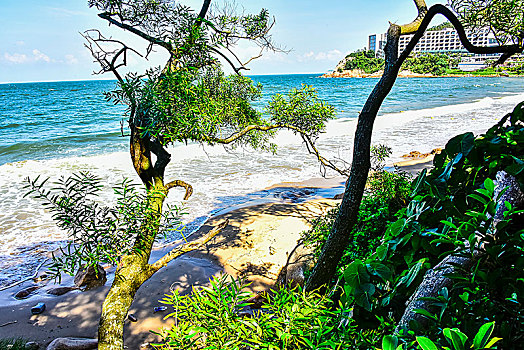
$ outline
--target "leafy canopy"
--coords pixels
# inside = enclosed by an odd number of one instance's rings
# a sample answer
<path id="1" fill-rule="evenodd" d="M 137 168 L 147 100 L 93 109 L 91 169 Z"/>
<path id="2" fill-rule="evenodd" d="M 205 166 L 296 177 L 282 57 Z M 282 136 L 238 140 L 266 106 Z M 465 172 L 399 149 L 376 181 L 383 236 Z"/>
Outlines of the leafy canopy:
<path id="1" fill-rule="evenodd" d="M 496 37 L 500 44 L 509 42 L 517 44 L 522 43 L 524 36 L 524 1 L 520 0 L 449 0 L 448 3 L 457 14 L 460 20 L 468 27 L 474 29 L 489 29 Z"/>

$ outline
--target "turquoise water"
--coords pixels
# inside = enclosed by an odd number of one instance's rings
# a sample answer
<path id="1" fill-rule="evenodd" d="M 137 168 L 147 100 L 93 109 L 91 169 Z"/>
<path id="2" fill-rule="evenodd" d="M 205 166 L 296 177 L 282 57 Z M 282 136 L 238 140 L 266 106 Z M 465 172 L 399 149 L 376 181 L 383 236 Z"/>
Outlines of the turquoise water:
<path id="1" fill-rule="evenodd" d="M 108 186 L 102 193 L 102 201 L 109 203 L 114 199 L 110 186 L 128 178 L 138 181 L 129 159 L 127 140 L 120 132 L 124 108 L 106 102 L 101 92 L 112 89 L 114 81 L 83 81 L 43 83 L 0 84 L 0 219 L 0 286 L 31 273 L 46 252 L 62 245 L 67 235 L 56 227 L 51 216 L 38 201 L 25 197 L 24 178 L 40 176 L 54 179 L 80 171 L 90 171 L 102 179 Z M 324 174 L 315 157 L 308 155 L 301 139 L 289 132 L 280 132 L 275 139 L 278 149 L 277 155 L 247 150 L 233 150 L 219 146 L 212 147 L 195 144 L 171 146 L 172 161 L 166 170 L 166 180 L 181 179 L 193 184 L 194 192 L 189 200 L 182 202 L 183 190 L 171 191 L 168 200 L 171 205 L 182 206 L 187 215 L 183 216 L 190 233 L 213 214 L 230 208 L 270 200 L 288 201 L 303 195 L 284 188 L 264 190 L 281 182 L 295 182 L 319 177 Z M 480 132 L 490 127 L 524 98 L 524 78 L 442 78 L 422 79 L 399 79 L 380 112 L 375 125 L 373 143 L 387 144 L 393 149 L 392 162 L 401 159 L 402 154 L 415 150 L 423 152 L 442 146 L 449 138 L 466 131 Z M 330 121 L 317 143 L 320 152 L 327 158 L 350 162 L 356 118 L 377 79 L 322 79 L 315 75 L 276 75 L 252 77 L 264 85 L 264 96 L 255 105 L 260 111 L 274 93 L 282 93 L 305 84 L 316 86 L 320 96 L 336 107 L 338 119 Z M 330 195 L 314 189 L 307 193 L 308 198 Z M 338 175 L 327 171 L 327 177 Z"/>
<path id="2" fill-rule="evenodd" d="M 124 107 L 114 105 L 104 99 L 102 93 L 114 87 L 115 81 L 82 81 L 11 84 L 0 84 L 0 131 L 2 135 L 0 142 L 0 165 L 25 160 L 36 160 L 116 152 L 126 150 L 126 140 L 119 136 Z M 524 91 L 524 79 L 506 78 L 445 78 L 423 79 L 398 79 L 392 92 L 388 97 L 381 110 L 381 114 L 459 104 L 487 97 L 493 97 Z M 262 83 L 264 87 L 262 100 L 255 104 L 261 110 L 273 94 L 286 92 L 291 88 L 297 88 L 304 84 L 316 86 L 320 96 L 336 108 L 338 118 L 355 118 L 378 79 L 322 79 L 315 75 L 270 75 L 251 77 L 256 81 Z"/>

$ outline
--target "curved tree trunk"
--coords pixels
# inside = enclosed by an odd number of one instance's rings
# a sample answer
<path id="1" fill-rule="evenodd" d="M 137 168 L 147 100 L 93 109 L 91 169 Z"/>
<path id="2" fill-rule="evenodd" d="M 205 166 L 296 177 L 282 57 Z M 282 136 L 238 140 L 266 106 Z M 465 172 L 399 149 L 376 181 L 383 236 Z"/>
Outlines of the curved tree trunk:
<path id="1" fill-rule="evenodd" d="M 408 57 L 426 30 L 430 22 L 437 13 L 446 17 L 456 29 L 462 43 L 469 52 L 482 54 L 497 53 L 504 53 L 500 60 L 507 59 L 512 55 L 522 51 L 522 47 L 515 45 L 484 47 L 474 46 L 468 39 L 463 26 L 457 18 L 449 9 L 442 5 L 433 5 L 428 11 L 423 0 L 414 0 L 419 12 L 417 19 L 410 24 L 402 26 L 391 24 L 388 31 L 385 51 L 386 59 L 384 73 L 382 77 L 371 93 L 359 117 L 355 135 L 352 167 L 338 214 L 327 240 L 324 245 L 320 256 L 306 284 L 306 289 L 311 290 L 319 288 L 330 283 L 336 273 L 336 268 L 348 244 L 350 233 L 356 222 L 367 179 L 370 166 L 370 149 L 374 121 L 383 102 L 393 87 L 402 64 Z M 404 51 L 398 57 L 398 42 L 401 34 L 410 34 L 414 32 L 414 36 Z"/>
<path id="2" fill-rule="evenodd" d="M 396 63 L 398 55 L 398 43 L 401 32 L 400 26 L 392 24 L 387 32 L 386 59 L 384 74 L 369 97 L 359 117 L 355 136 L 352 166 L 338 214 L 318 261 L 309 278 L 306 285 L 306 290 L 313 290 L 329 283 L 335 274 L 337 266 L 349 242 L 349 234 L 354 227 L 367 180 L 370 164 L 370 150 L 373 127 L 379 108 L 395 83 L 400 67 Z"/>

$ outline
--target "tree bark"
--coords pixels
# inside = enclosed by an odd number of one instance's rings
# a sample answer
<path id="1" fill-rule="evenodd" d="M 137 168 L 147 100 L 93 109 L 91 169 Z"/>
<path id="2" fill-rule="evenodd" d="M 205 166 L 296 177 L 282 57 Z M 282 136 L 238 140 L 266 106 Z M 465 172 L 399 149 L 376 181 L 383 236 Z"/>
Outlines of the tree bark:
<path id="1" fill-rule="evenodd" d="M 446 17 L 456 29 L 462 43 L 469 52 L 482 54 L 495 53 L 504 53 L 503 57 L 507 58 L 514 54 L 522 52 L 522 47 L 518 45 L 509 45 L 489 47 L 481 47 L 475 46 L 468 40 L 464 28 L 458 19 L 449 9 L 442 5 L 434 5 L 425 13 L 424 1 L 414 0 L 419 11 L 419 15 L 416 20 L 408 25 L 402 26 L 391 24 L 388 31 L 385 51 L 386 59 L 384 73 L 380 80 L 371 93 L 359 117 L 354 142 L 353 161 L 349 177 L 337 217 L 322 250 L 321 254 L 306 284 L 306 290 L 316 289 L 328 284 L 335 275 L 337 266 L 347 246 L 349 239 L 349 235 L 356 222 L 358 212 L 364 191 L 370 166 L 370 150 L 373 125 L 379 109 L 395 83 L 397 76 L 402 64 L 408 57 L 422 36 L 435 15 L 440 14 Z M 398 43 L 401 33 L 411 33 L 416 27 L 417 29 L 412 39 L 400 56 L 398 54 Z"/>
<path id="2" fill-rule="evenodd" d="M 398 55 L 398 44 L 401 31 L 400 26 L 393 24 L 389 28 L 387 36 L 385 69 L 382 77 L 372 92 L 359 116 L 355 136 L 353 158 L 349 179 L 347 182 L 344 194 L 337 217 L 329 236 L 325 243 L 318 261 L 309 278 L 306 285 L 306 290 L 313 290 L 329 283 L 335 274 L 337 266 L 349 241 L 349 235 L 356 222 L 358 212 L 364 191 L 370 167 L 370 151 L 373 126 L 379 109 L 381 105 L 395 83 L 400 67 L 396 62 Z"/>
<path id="3" fill-rule="evenodd" d="M 408 329 L 410 321 L 415 320 L 423 327 L 427 325 L 428 319 L 421 315 L 413 311 L 416 309 L 424 309 L 430 311 L 432 301 L 420 300 L 420 298 L 427 297 L 437 297 L 439 292 L 444 288 L 449 288 L 453 286 L 453 281 L 445 276 L 462 271 L 467 271 L 485 254 L 485 250 L 476 248 L 470 256 L 455 255 L 453 254 L 447 256 L 441 262 L 431 269 L 427 271 L 422 281 L 413 294 L 406 303 L 406 308 L 403 315 L 396 328 L 396 333 L 403 329 Z M 506 209 L 504 204 L 507 200 L 514 208 L 519 208 L 523 206 L 524 202 L 524 195 L 520 189 L 518 182 L 514 177 L 502 171 L 497 173 L 497 184 L 495 192 L 495 198 L 503 189 L 507 188 L 506 192 L 502 195 L 497 204 L 497 210 L 493 218 L 495 226 L 497 222 L 503 219 L 503 214 Z"/>
<path id="4" fill-rule="evenodd" d="M 98 333 L 99 345 L 98 350 L 120 350 L 124 348 L 124 340 L 123 336 L 124 328 L 124 324 L 128 311 L 139 288 L 149 277 L 148 272 L 143 263 L 142 258 L 134 256 L 125 256 L 123 260 L 122 266 L 115 275 L 115 279 L 103 304 L 101 317 L 99 323 Z"/>

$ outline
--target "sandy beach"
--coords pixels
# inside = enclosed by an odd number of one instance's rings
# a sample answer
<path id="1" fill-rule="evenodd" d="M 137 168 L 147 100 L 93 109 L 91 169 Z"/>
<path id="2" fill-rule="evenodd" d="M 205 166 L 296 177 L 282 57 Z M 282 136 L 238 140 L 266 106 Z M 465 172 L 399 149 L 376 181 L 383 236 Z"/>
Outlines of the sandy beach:
<path id="1" fill-rule="evenodd" d="M 211 277 L 224 273 L 247 278 L 252 283 L 250 287 L 253 292 L 264 290 L 273 285 L 279 272 L 303 231 L 308 229 L 312 220 L 336 205 L 338 201 L 329 199 L 303 200 L 299 198 L 288 198 L 275 203 L 268 203 L 236 208 L 213 217 L 190 238 L 196 239 L 224 220 L 229 219 L 229 225 L 201 251 L 191 252 L 171 262 L 168 266 L 157 273 L 141 287 L 129 312 L 137 317 L 137 322 L 126 321 L 125 332 L 125 342 L 129 349 L 139 349 L 142 344 L 159 340 L 150 330 L 158 331 L 162 327 L 170 326 L 169 320 L 164 321 L 162 317 L 170 311 L 154 313 L 153 308 L 161 305 L 158 301 L 171 290 L 178 289 L 183 293 L 189 292 L 193 286 L 206 285 Z M 102 303 L 114 276 L 114 268 L 107 268 L 108 280 L 105 286 L 85 292 L 75 290 L 61 296 L 47 295 L 48 290 L 61 286 L 73 286 L 72 277 L 65 276 L 60 284 L 29 281 L 0 293 L 0 338 L 21 338 L 39 343 L 42 349 L 57 337 L 95 337 Z M 342 178 L 328 180 L 318 179 L 297 183 L 279 184 L 271 187 L 296 189 L 316 187 L 339 190 L 344 183 Z M 35 285 L 41 287 L 26 299 L 15 300 L 14 293 Z M 46 303 L 46 309 L 41 315 L 31 315 L 30 308 L 39 302 Z M 172 246 L 167 246 L 153 251 L 150 261 L 155 261 L 165 254 Z M 307 193 L 299 190 L 291 193 Z"/>
<path id="2" fill-rule="evenodd" d="M 250 289 L 254 292 L 265 290 L 274 284 L 280 270 L 287 260 L 288 255 L 295 247 L 301 233 L 310 227 L 311 221 L 337 205 L 339 201 L 328 198 L 308 198 L 308 192 L 300 189 L 318 188 L 317 193 L 323 193 L 328 196 L 342 190 L 344 183 L 344 178 L 313 179 L 302 182 L 276 184 L 269 189 L 289 189 L 295 198 L 284 198 L 277 202 L 265 203 L 233 208 L 213 217 L 190 238 L 195 240 L 226 219 L 230 224 L 202 250 L 189 253 L 173 261 L 165 268 L 159 271 L 139 289 L 129 313 L 136 316 L 137 322 L 126 320 L 125 333 L 125 344 L 130 349 L 139 349 L 142 344 L 158 341 L 158 337 L 150 332 L 170 325 L 170 320 L 162 320 L 169 311 L 154 313 L 153 308 L 161 305 L 158 301 L 171 290 L 179 289 L 181 293 L 189 293 L 192 287 L 207 285 L 210 278 L 225 273 L 237 277 L 243 277 L 251 282 Z M 48 290 L 61 286 L 73 286 L 72 277 L 64 276 L 60 285 L 49 282 L 35 282 L 31 280 L 10 289 L 0 292 L 0 338 L 20 338 L 37 342 L 42 349 L 57 337 L 72 337 L 95 338 L 102 304 L 114 276 L 114 268 L 107 268 L 108 280 L 104 287 L 84 292 L 74 290 L 61 296 L 47 295 Z M 431 156 L 419 159 L 411 159 L 394 165 L 414 174 L 423 169 L 431 166 Z M 13 295 L 18 291 L 36 285 L 40 288 L 26 299 L 16 300 Z M 168 252 L 175 243 L 152 251 L 151 262 L 155 261 Z M 41 315 L 31 315 L 30 308 L 39 302 L 46 303 L 46 309 Z"/>

